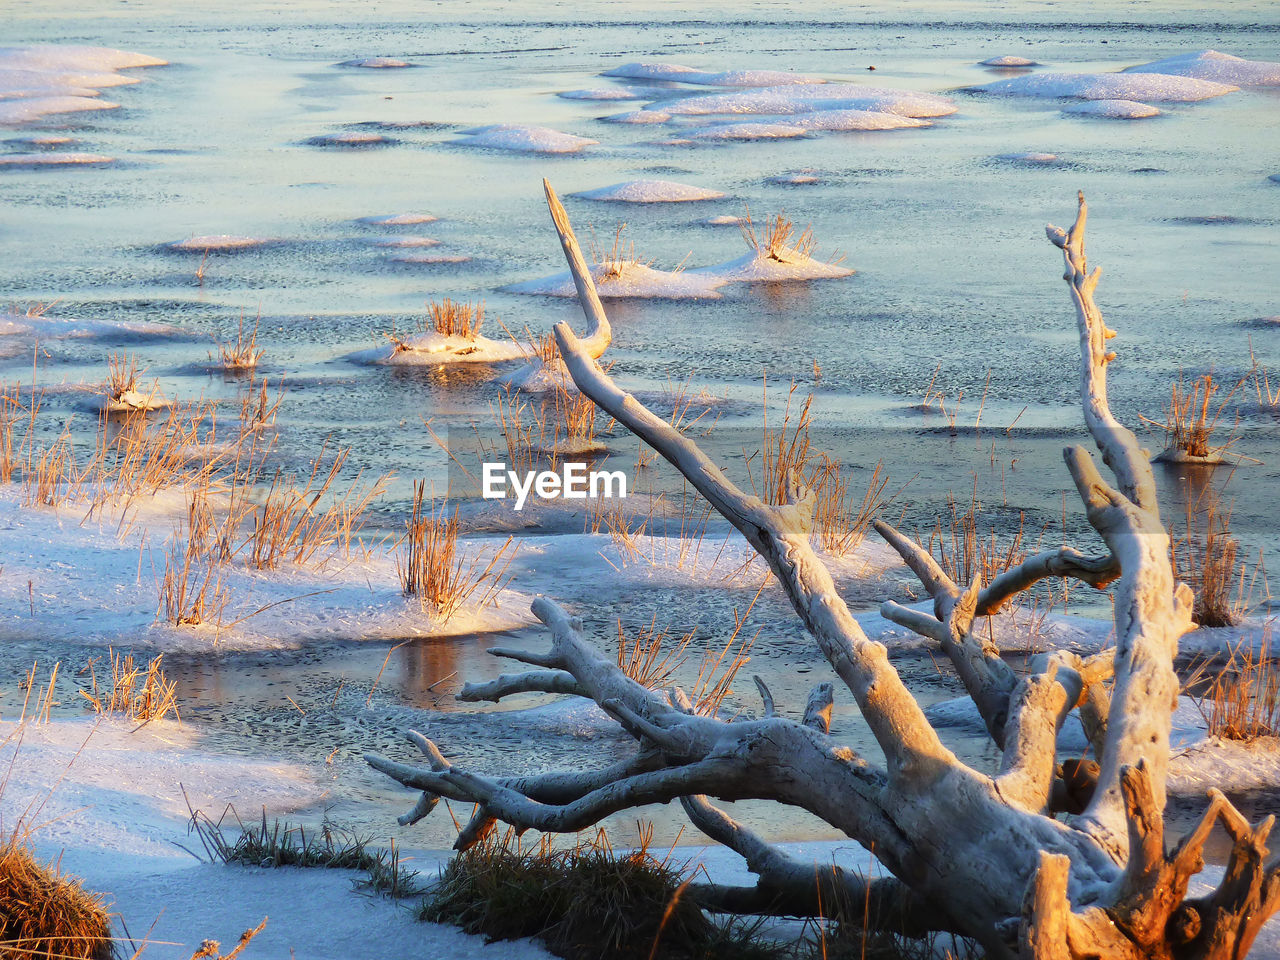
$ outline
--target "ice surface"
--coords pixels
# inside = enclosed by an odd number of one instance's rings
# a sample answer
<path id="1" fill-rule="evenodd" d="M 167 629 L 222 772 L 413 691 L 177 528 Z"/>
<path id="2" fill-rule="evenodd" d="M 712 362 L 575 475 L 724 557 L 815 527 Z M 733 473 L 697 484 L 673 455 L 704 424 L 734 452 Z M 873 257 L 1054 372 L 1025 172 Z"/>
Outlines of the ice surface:
<path id="1" fill-rule="evenodd" d="M 1156 116 L 1162 113 L 1159 109 L 1151 105 L 1131 100 L 1117 99 L 1104 99 L 1087 101 L 1070 105 L 1062 111 L 1067 114 L 1099 117 L 1113 119 L 1138 119 Z"/>
<path id="2" fill-rule="evenodd" d="M 775 115 L 805 113 L 821 110 L 866 110 L 923 118 L 943 116 L 955 113 L 957 108 L 951 100 L 934 94 L 850 84 L 831 83 L 768 87 L 760 89 L 669 100 L 653 105 L 655 109 L 675 115 L 733 114 Z"/>
<path id="3" fill-rule="evenodd" d="M 721 198 L 726 195 L 719 191 L 663 180 L 638 180 L 614 184 L 606 187 L 574 193 L 572 196 L 594 200 L 639 203 L 661 203 L 694 201 Z"/>
<path id="4" fill-rule="evenodd" d="M 602 76 L 624 78 L 673 81 L 690 84 L 712 86 L 757 87 L 796 84 L 807 84 L 822 83 L 821 79 L 783 71 L 767 70 L 738 70 L 722 72 L 705 72 L 681 65 L 664 63 L 637 62 L 627 64 L 603 73 Z"/>
<path id="5" fill-rule="evenodd" d="M 171 249 L 181 251 L 207 251 L 229 252 L 259 247 L 277 242 L 271 238 L 256 237 L 240 235 L 198 235 L 179 241 L 175 241 L 167 245 Z"/>
<path id="6" fill-rule="evenodd" d="M 1280 62 L 1253 61 L 1212 50 L 1179 55 L 1145 64 L 1127 68 L 1126 73 L 1153 73 L 1188 77 L 1238 86 L 1269 85 L 1280 85 Z"/>
<path id="7" fill-rule="evenodd" d="M 606 298 L 703 299 L 719 298 L 717 288 L 730 281 L 722 276 L 690 271 L 669 272 L 655 269 L 642 263 L 625 264 L 619 269 L 612 269 L 603 262 L 590 265 L 599 295 Z M 564 271 L 544 278 L 514 284 L 504 288 L 509 292 L 525 294 L 561 297 L 576 297 L 576 290 L 570 272 Z"/>
<path id="8" fill-rule="evenodd" d="M 398 142 L 394 139 L 377 133 L 367 132 L 346 132 L 341 133 L 317 135 L 308 139 L 304 142 L 310 146 L 332 147 L 363 147 L 389 145 Z"/>
<path id="9" fill-rule="evenodd" d="M 384 248 L 426 248 L 439 246 L 442 242 L 433 238 L 414 236 L 406 236 L 404 237 L 390 237 L 380 238 L 372 241 L 374 246 Z"/>
<path id="10" fill-rule="evenodd" d="M 583 89 L 560 92 L 556 96 L 569 100 L 592 101 L 610 101 L 648 99 L 650 95 L 649 91 L 640 90 L 624 87 L 610 87 L 606 88 Z"/>
<path id="11" fill-rule="evenodd" d="M 713 226 L 726 226 L 731 225 L 735 226 L 739 225 L 743 222 L 741 217 L 732 215 L 718 215 L 707 218 L 701 222 L 706 225 Z"/>
<path id="12" fill-rule="evenodd" d="M 923 127 L 931 125 L 929 121 L 893 113 L 855 109 L 833 109 L 794 114 L 787 117 L 786 124 L 814 131 L 868 131 Z"/>
<path id="13" fill-rule="evenodd" d="M 95 98 L 80 96 L 55 96 L 24 99 L 0 100 L 0 124 L 15 125 L 30 123 L 46 115 L 114 109 L 120 104 Z"/>
<path id="14" fill-rule="evenodd" d="M 71 153 L 42 152 L 38 153 L 26 153 L 0 154 L 0 168 L 31 168 L 51 166 L 97 165 L 112 163 L 115 158 L 106 155 L 83 153 Z"/>
<path id="15" fill-rule="evenodd" d="M 993 67 L 1030 67 L 1039 65 L 1036 61 L 1015 55 L 1005 55 L 994 57 L 981 61 L 979 65 Z"/>
<path id="16" fill-rule="evenodd" d="M 766 182 L 776 185 L 788 186 L 817 184 L 821 182 L 821 178 L 815 170 L 799 170 L 776 175 L 766 178 Z M 738 218 L 727 218 L 737 223 Z"/>
<path id="17" fill-rule="evenodd" d="M 1220 96 L 1238 90 L 1237 86 L 1187 77 L 1153 73 L 1096 74 L 1080 73 L 1042 73 L 995 81 L 968 89 L 998 95 L 1049 98 L 1073 98 L 1091 100 L 1123 100 L 1165 102 L 1193 102 Z"/>
<path id="18" fill-rule="evenodd" d="M 994 159 L 1016 163 L 1037 164 L 1053 164 L 1059 162 L 1059 157 L 1055 154 L 1044 152 L 1011 152 L 997 155 Z"/>
<path id="19" fill-rule="evenodd" d="M 390 261 L 399 263 L 432 265 L 445 264 L 459 264 L 471 261 L 471 256 L 460 254 L 433 254 L 401 253 L 389 256 Z"/>
<path id="20" fill-rule="evenodd" d="M 524 152 L 549 154 L 578 152 L 587 146 L 597 144 L 598 141 L 565 133 L 547 127 L 513 124 L 497 124 L 484 126 L 462 131 L 464 136 L 451 140 L 451 143 L 469 146 Z"/>

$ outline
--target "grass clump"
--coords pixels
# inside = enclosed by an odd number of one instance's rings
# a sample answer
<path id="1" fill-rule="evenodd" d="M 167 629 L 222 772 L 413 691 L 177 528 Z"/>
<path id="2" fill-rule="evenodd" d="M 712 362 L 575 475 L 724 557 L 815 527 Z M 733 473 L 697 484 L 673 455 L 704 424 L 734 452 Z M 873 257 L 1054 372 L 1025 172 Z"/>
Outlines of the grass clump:
<path id="1" fill-rule="evenodd" d="M 538 937 L 555 955 L 576 960 L 710 957 L 717 930 L 685 892 L 688 884 L 670 859 L 656 859 L 647 848 L 653 832 L 649 827 L 636 850 L 616 854 L 603 831 L 564 849 L 555 849 L 547 836 L 535 847 L 526 849 L 512 830 L 501 837 L 491 835 L 455 857 L 445 868 L 438 884 L 421 909 L 421 920 L 450 923 L 494 941 Z"/>
<path id="2" fill-rule="evenodd" d="M 816 247 L 816 241 L 810 224 L 797 234 L 795 224 L 781 212 L 765 220 L 758 230 L 748 210 L 738 223 L 744 240 L 760 259 L 771 259 L 781 263 L 792 263 L 811 258 Z"/>
<path id="3" fill-rule="evenodd" d="M 163 719 L 171 713 L 177 718 L 176 683 L 165 676 L 162 666 L 163 655 L 158 655 L 143 668 L 136 665 L 132 653 L 122 654 L 110 649 L 111 678 L 109 691 L 105 685 L 100 690 L 95 668 L 97 658 L 92 658 L 87 667 L 90 677 L 91 689 L 79 691 L 97 714 L 121 714 L 132 720 L 146 722 Z"/>
<path id="4" fill-rule="evenodd" d="M 40 864 L 25 843 L 25 835 L 16 831 L 0 842 L 0 955 L 11 960 L 46 960 L 51 957 L 79 960 L 111 960 L 115 955 L 108 918 L 101 896 L 84 890 L 79 880 L 60 874 L 55 867 Z"/>
<path id="5" fill-rule="evenodd" d="M 1242 622 L 1256 602 L 1255 591 L 1259 590 L 1269 599 L 1266 576 L 1261 554 L 1251 570 L 1240 554 L 1240 545 L 1230 532 L 1231 510 L 1219 510 L 1216 495 L 1199 499 L 1188 506 L 1184 535 L 1179 536 L 1171 532 L 1171 560 L 1174 576 L 1191 587 L 1195 596 L 1193 619 L 1201 626 L 1217 627 L 1232 626 Z"/>
<path id="6" fill-rule="evenodd" d="M 240 318 L 235 341 L 218 342 L 219 359 L 218 366 L 226 373 L 239 374 L 253 371 L 265 353 L 265 349 L 259 348 L 257 344 L 257 338 L 261 317 L 259 313 L 251 331 L 246 335 L 243 312 Z"/>
<path id="7" fill-rule="evenodd" d="M 444 336 L 457 337 L 470 341 L 475 339 L 479 333 L 484 317 L 484 305 L 482 301 L 475 303 L 454 301 L 446 297 L 442 302 L 430 302 L 427 307 L 430 320 L 430 328 L 435 332 Z"/>

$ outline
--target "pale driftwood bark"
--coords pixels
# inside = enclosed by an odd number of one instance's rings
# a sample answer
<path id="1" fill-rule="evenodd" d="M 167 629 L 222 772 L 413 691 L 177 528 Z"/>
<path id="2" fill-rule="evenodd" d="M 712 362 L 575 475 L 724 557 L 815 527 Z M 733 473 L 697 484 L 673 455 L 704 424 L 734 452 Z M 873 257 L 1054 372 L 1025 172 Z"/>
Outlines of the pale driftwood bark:
<path id="1" fill-rule="evenodd" d="M 867 897 L 899 928 L 959 930 L 982 941 L 989 956 L 1038 960 L 1239 958 L 1280 902 L 1280 868 L 1266 866 L 1269 821 L 1253 829 L 1221 795 L 1214 795 L 1204 822 L 1174 853 L 1165 853 L 1162 816 L 1170 718 L 1177 689 L 1171 663 L 1180 635 L 1191 627 L 1189 592 L 1173 581 L 1150 468 L 1134 437 L 1111 416 L 1106 397 L 1107 331 L 1092 297 L 1098 276 L 1086 271 L 1083 240 L 1087 212 L 1082 199 L 1072 231 L 1048 230 L 1064 255 L 1081 338 L 1081 387 L 1087 425 L 1119 487 L 1108 486 L 1083 448 L 1064 453 L 1089 519 L 1109 551 L 1094 557 L 1067 548 L 1036 556 L 984 587 L 958 588 L 925 551 L 884 524 L 877 527 L 919 577 L 934 601 L 933 615 L 887 603 L 884 614 L 934 640 L 946 651 L 1004 755 L 995 776 L 972 769 L 946 750 L 879 645 L 864 636 L 808 542 L 810 500 L 795 491 L 788 504 L 774 508 L 736 488 L 696 445 L 616 386 L 566 324 L 554 331 L 568 371 L 580 390 L 674 465 L 763 556 L 840 681 L 852 693 L 884 755 L 885 770 L 877 770 L 830 734 L 831 685 L 814 690 L 801 723 L 778 716 L 768 688 L 758 683 L 765 708 L 763 719 L 729 722 L 697 714 L 681 690 L 659 694 L 629 679 L 581 636 L 581 624 L 545 597 L 532 605 L 553 636 L 549 651 L 493 650 L 541 669 L 466 688 L 468 699 L 547 690 L 590 698 L 638 742 L 634 757 L 607 768 L 518 778 L 487 778 L 450 763 L 427 738 L 410 735 L 428 760 L 426 768 L 369 756 L 370 764 L 424 794 L 407 819 L 424 815 L 439 797 L 475 802 L 479 809 L 457 838 L 460 848 L 475 842 L 497 821 L 549 831 L 578 830 L 622 809 L 679 798 L 695 826 L 742 855 L 760 880 L 754 888 L 699 887 L 701 901 L 717 908 L 810 911 L 822 891 Z M 996 612 L 1011 596 L 1050 575 L 1115 587 L 1116 650 L 1109 661 L 1057 653 L 1037 658 L 1027 676 L 1017 679 L 992 644 L 974 635 L 974 617 Z M 851 869 L 800 864 L 716 807 L 710 800 L 768 799 L 804 808 L 873 851 L 895 880 L 868 883 Z M 1065 822 L 1047 815 L 1058 773 L 1079 787 L 1082 765 L 1056 764 L 1056 743 L 1063 719 L 1078 709 L 1102 763 L 1084 815 Z M 1232 835 L 1234 847 L 1223 883 L 1207 898 L 1187 899 L 1187 881 L 1200 868 L 1205 837 L 1217 821 Z M 563 243 L 590 320 L 600 303 L 575 244 Z M 573 232 L 556 218 L 562 241 Z"/>

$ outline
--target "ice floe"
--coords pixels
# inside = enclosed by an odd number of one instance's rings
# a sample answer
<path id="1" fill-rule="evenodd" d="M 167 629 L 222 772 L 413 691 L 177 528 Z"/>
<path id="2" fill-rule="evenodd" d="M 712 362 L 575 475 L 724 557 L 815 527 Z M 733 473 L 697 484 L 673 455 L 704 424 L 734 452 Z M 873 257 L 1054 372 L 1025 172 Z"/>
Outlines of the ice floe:
<path id="1" fill-rule="evenodd" d="M 668 122 L 671 118 L 671 114 L 666 112 L 643 109 L 610 115 L 600 118 L 606 121 L 614 123 L 631 124 L 656 124 Z"/>
<path id="2" fill-rule="evenodd" d="M 1049 165 L 1059 163 L 1059 157 L 1055 154 L 1044 152 L 1012 152 L 996 155 L 993 159 L 1015 163 Z"/>
<path id="3" fill-rule="evenodd" d="M 786 120 L 787 125 L 796 126 L 813 131 L 835 132 L 846 131 L 872 131 L 924 127 L 932 125 L 927 120 L 886 112 L 855 109 L 832 109 L 789 115 Z"/>
<path id="4" fill-rule="evenodd" d="M 823 261 L 798 251 L 789 249 L 780 251 L 775 255 L 753 251 L 735 259 L 719 265 L 687 271 L 692 274 L 717 278 L 723 283 L 738 282 L 777 282 L 840 278 L 852 275 L 855 271 L 838 263 Z"/>
<path id="5" fill-rule="evenodd" d="M 638 203 L 663 203 L 696 201 L 721 198 L 725 196 L 723 192 L 670 181 L 644 179 L 614 184 L 606 187 L 578 192 L 572 195 L 584 199 Z"/>
<path id="6" fill-rule="evenodd" d="M 503 123 L 483 126 L 462 131 L 463 136 L 449 141 L 455 144 L 520 152 L 555 154 L 576 152 L 599 141 L 564 133 L 547 127 Z"/>
<path id="7" fill-rule="evenodd" d="M 386 57 L 373 57 L 361 59 L 354 59 L 340 62 L 338 66 L 376 69 L 394 69 L 412 67 L 411 63 L 399 59 Z"/>
<path id="8" fill-rule="evenodd" d="M 1133 74 L 1154 73 L 1168 75 L 1175 75 L 1239 86 L 1280 85 L 1280 62 L 1249 60 L 1212 50 L 1205 50 L 1199 52 L 1184 54 L 1128 68 L 1125 72 Z"/>
<path id="9" fill-rule="evenodd" d="M 1100 74 L 1078 73 L 1042 73 L 1000 80 L 968 88 L 974 91 L 998 95 L 1049 98 L 1072 98 L 1090 100 L 1122 100 L 1165 102 L 1193 102 L 1220 96 L 1238 90 L 1237 86 L 1189 77 L 1150 73 L 1108 73 Z"/>
<path id="10" fill-rule="evenodd" d="M 271 238 L 223 234 L 225 235 L 199 235 L 167 244 L 170 249 L 178 251 L 201 251 L 230 252 L 259 247 L 276 242 Z"/>
<path id="11" fill-rule="evenodd" d="M 1105 99 L 1103 100 L 1090 100 L 1070 105 L 1063 110 L 1065 114 L 1098 117 L 1112 119 L 1139 119 L 1157 116 L 1162 112 L 1152 105 L 1131 100 L 1119 99 Z"/>
<path id="12" fill-rule="evenodd" d="M 583 89 L 559 92 L 558 97 L 569 100 L 588 101 L 616 101 L 625 100 L 648 99 L 651 95 L 649 91 L 640 90 L 624 87 L 611 87 L 607 88 Z"/>
<path id="13" fill-rule="evenodd" d="M 32 168 L 58 166 L 93 165 L 102 165 L 114 162 L 115 158 L 105 155 L 85 153 L 72 153 L 42 152 L 36 153 L 22 152 L 24 153 L 0 154 L 0 168 Z"/>
<path id="14" fill-rule="evenodd" d="M 528 349 L 512 340 L 496 341 L 479 335 L 469 338 L 432 331 L 391 341 L 382 346 L 352 354 L 349 359 L 359 362 L 395 365 L 417 366 L 450 363 L 493 363 L 522 359 L 528 356 Z"/>
<path id="15" fill-rule="evenodd" d="M 0 46 L 0 124 L 16 125 L 30 123 L 48 115 L 116 108 L 118 104 L 99 99 L 100 89 L 136 83 L 138 78 L 120 75 L 117 71 L 128 68 L 165 65 L 166 61 L 145 55 L 103 47 L 71 45 Z"/>
<path id="16" fill-rule="evenodd" d="M 663 63 L 636 62 L 626 64 L 603 73 L 601 76 L 623 78 L 668 81 L 707 86 L 758 87 L 775 86 L 789 84 L 811 84 L 824 83 L 821 79 L 785 71 L 765 70 L 739 70 L 720 72 L 704 72 L 682 65 Z"/>
<path id="17" fill-rule="evenodd" d="M 729 281 L 721 276 L 694 271 L 661 271 L 642 263 L 608 261 L 595 263 L 590 266 L 599 296 L 605 298 L 702 299 L 714 299 L 720 296 L 716 289 Z M 508 292 L 525 294 L 560 297 L 573 297 L 578 295 L 571 275 L 567 270 L 544 278 L 513 284 L 505 288 Z"/>
<path id="18" fill-rule="evenodd" d="M 980 62 L 980 66 L 997 67 L 1031 67 L 1039 65 L 1036 61 L 1015 55 L 1005 55 L 989 58 Z"/>
<path id="19" fill-rule="evenodd" d="M 379 226 L 397 226 L 414 225 L 435 222 L 438 218 L 430 214 L 410 212 L 403 212 L 398 214 L 369 216 L 358 218 L 359 222 Z"/>
<path id="20" fill-rule="evenodd" d="M 743 221 L 741 217 L 732 215 L 717 215 L 705 219 L 699 222 L 705 225 L 712 226 L 737 226 L 741 225 Z"/>
<path id="21" fill-rule="evenodd" d="M 815 170 L 799 170 L 791 171 L 766 178 L 766 182 L 774 185 L 787 186 L 810 185 L 820 183 L 822 179 Z M 739 222 L 737 217 L 728 218 L 712 218 L 735 222 Z"/>
<path id="22" fill-rule="evenodd" d="M 929 118 L 954 114 L 957 109 L 954 103 L 945 97 L 927 93 L 843 83 L 828 83 L 770 87 L 670 100 L 654 104 L 652 108 L 675 115 L 738 114 L 768 115 L 803 114 L 821 110 L 860 110 L 897 114 L 908 117 Z"/>

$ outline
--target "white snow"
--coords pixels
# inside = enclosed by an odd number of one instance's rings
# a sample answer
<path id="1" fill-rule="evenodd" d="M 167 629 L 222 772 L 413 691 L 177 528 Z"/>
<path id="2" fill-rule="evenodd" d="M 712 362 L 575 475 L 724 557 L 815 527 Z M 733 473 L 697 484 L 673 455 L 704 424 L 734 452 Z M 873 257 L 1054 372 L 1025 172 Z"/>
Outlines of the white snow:
<path id="1" fill-rule="evenodd" d="M 427 333 L 403 337 L 402 343 L 409 349 L 398 349 L 392 343 L 352 354 L 349 359 L 361 362 L 395 365 L 435 365 L 447 363 L 496 363 L 527 357 L 528 349 L 512 340 L 497 341 L 478 335 L 472 339 L 456 336 L 448 336 L 432 331 Z"/>
<path id="2" fill-rule="evenodd" d="M 741 225 L 743 221 L 741 217 L 733 215 L 717 215 L 704 219 L 701 223 L 710 226 L 737 226 Z"/>
<path id="3" fill-rule="evenodd" d="M 0 47 L 0 124 L 15 125 L 27 124 L 49 115 L 117 108 L 118 104 L 97 98 L 101 89 L 136 83 L 139 78 L 120 75 L 117 71 L 128 68 L 164 65 L 166 61 L 145 55 L 102 47 L 71 45 L 33 45 Z"/>
<path id="4" fill-rule="evenodd" d="M 746 141 L 787 139 L 806 135 L 809 131 L 806 127 L 785 123 L 742 122 L 742 123 L 717 124 L 687 133 L 687 139 L 698 141 Z"/>
<path id="5" fill-rule="evenodd" d="M 221 235 L 198 235 L 179 241 L 172 242 L 166 245 L 171 249 L 182 251 L 207 251 L 229 252 L 259 247 L 276 242 L 271 238 L 240 235 L 219 234 Z"/>
<path id="6" fill-rule="evenodd" d="M 766 87 L 762 89 L 662 101 L 652 108 L 676 115 L 734 114 L 773 115 L 808 113 L 818 110 L 865 110 L 921 118 L 939 117 L 955 113 L 957 108 L 949 98 L 927 93 L 844 83 Z"/>
<path id="7" fill-rule="evenodd" d="M 1063 113 L 1073 115 L 1080 115 L 1116 119 L 1141 119 L 1159 115 L 1162 111 L 1151 105 L 1131 100 L 1117 99 L 1105 99 L 1080 102 L 1064 108 Z"/>
<path id="8" fill-rule="evenodd" d="M 430 214 L 409 212 L 388 215 L 370 216 L 358 218 L 359 222 L 381 226 L 393 226 L 414 225 L 435 222 L 438 218 Z"/>
<path id="9" fill-rule="evenodd" d="M 569 100 L 590 101 L 613 101 L 647 99 L 650 95 L 649 91 L 623 87 L 610 87 L 606 88 L 582 89 L 561 92 L 557 94 L 558 97 Z"/>
<path id="10" fill-rule="evenodd" d="M 369 132 L 345 132 L 319 135 L 310 138 L 305 141 L 308 145 L 319 146 L 354 147 L 371 146 L 396 143 L 394 139 L 377 133 Z"/>
<path id="11" fill-rule="evenodd" d="M 584 199 L 638 203 L 662 203 L 696 201 L 721 198 L 726 195 L 720 191 L 664 180 L 635 180 L 571 194 Z"/>
<path id="12" fill-rule="evenodd" d="M 1280 85 L 1280 62 L 1253 61 L 1212 50 L 1183 54 L 1128 68 L 1125 73 L 1152 73 L 1183 76 L 1238 86 Z"/>
<path id="13" fill-rule="evenodd" d="M 677 64 L 642 62 L 634 62 L 604 72 L 602 76 L 624 78 L 672 81 L 689 84 L 710 86 L 751 87 L 775 86 L 790 84 L 809 84 L 824 83 L 821 79 L 784 71 L 766 70 L 738 70 L 722 72 L 705 72 Z"/>
<path id="14" fill-rule="evenodd" d="M 627 124 L 656 124 L 668 122 L 672 114 L 660 111 L 643 109 L 610 115 L 600 118 L 609 122 Z"/>
<path id="15" fill-rule="evenodd" d="M 63 153 L 49 152 L 25 153 L 0 154 L 0 167 L 15 168 L 30 168 L 50 166 L 101 165 L 114 162 L 115 158 L 106 155 L 72 152 Z"/>
<path id="16" fill-rule="evenodd" d="M 407 236 L 403 237 L 384 237 L 372 241 L 373 246 L 383 248 L 427 248 L 441 245 L 441 241 L 432 238 L 417 236 Z"/>
<path id="17" fill-rule="evenodd" d="M 484 126 L 462 131 L 464 135 L 448 142 L 461 145 L 519 152 L 554 154 L 577 152 L 600 141 L 561 132 L 547 127 L 504 123 Z"/>
<path id="18" fill-rule="evenodd" d="M 411 63 L 399 59 L 386 57 L 373 57 L 369 58 L 348 60 L 338 64 L 339 66 L 378 69 L 393 69 L 411 67 Z"/>
<path id="19" fill-rule="evenodd" d="M 787 125 L 796 126 L 813 131 L 872 131 L 931 126 L 930 121 L 888 112 L 856 109 L 830 109 L 790 115 L 786 120 Z"/>
<path id="20" fill-rule="evenodd" d="M 1059 157 L 1055 154 L 1044 152 L 1011 152 L 997 155 L 994 159 L 1011 162 L 1033 164 L 1053 164 L 1059 162 Z"/>
<path id="21" fill-rule="evenodd" d="M 848 277 L 853 274 L 853 270 L 837 263 L 826 262 L 791 251 L 784 251 L 780 260 L 751 251 L 743 256 L 719 265 L 703 268 L 688 272 L 720 278 L 722 282 L 776 282 Z"/>
<path id="22" fill-rule="evenodd" d="M 697 271 L 661 271 L 641 263 L 629 263 L 613 269 L 601 261 L 590 266 L 600 296 L 606 298 L 703 299 L 719 298 L 718 288 L 729 280 Z M 577 293 L 570 272 L 563 271 L 544 278 L 513 284 L 505 288 L 508 292 L 525 294 L 560 297 L 575 297 Z"/>
<path id="23" fill-rule="evenodd" d="M 1122 100 L 1165 102 L 1193 102 L 1220 96 L 1238 90 L 1238 86 L 1187 77 L 1152 73 L 1095 74 L 1081 73 L 1042 73 L 1001 80 L 969 88 L 975 91 L 998 95 L 1046 98 L 1073 98 L 1091 100 Z"/>
<path id="24" fill-rule="evenodd" d="M 1036 61 L 1019 56 L 1013 55 L 1003 55 L 986 59 L 980 62 L 980 65 L 991 67 L 1030 67 L 1039 65 Z"/>
<path id="25" fill-rule="evenodd" d="M 817 184 L 821 182 L 821 178 L 817 172 L 812 170 L 798 170 L 768 177 L 766 182 L 771 184 L 788 186 Z M 738 218 L 722 218 L 734 222 L 739 222 Z M 712 223 L 709 219 L 706 223 Z"/>

